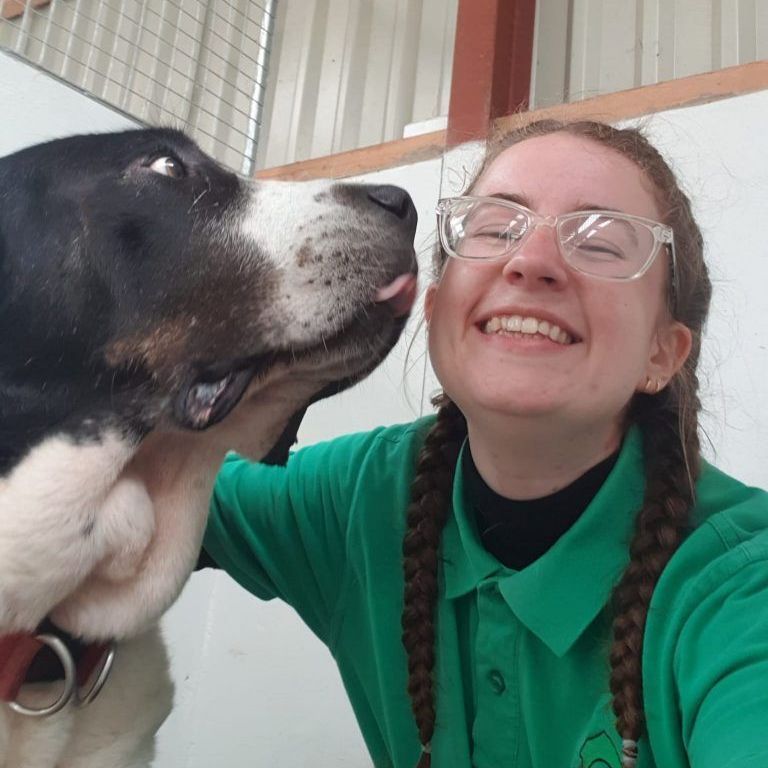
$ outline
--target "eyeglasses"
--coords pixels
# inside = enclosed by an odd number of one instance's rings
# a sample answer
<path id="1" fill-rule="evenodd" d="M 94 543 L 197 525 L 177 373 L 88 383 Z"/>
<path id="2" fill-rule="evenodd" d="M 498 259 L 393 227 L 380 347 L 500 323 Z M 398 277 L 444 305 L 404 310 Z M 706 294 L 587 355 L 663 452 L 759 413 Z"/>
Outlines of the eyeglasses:
<path id="1" fill-rule="evenodd" d="M 673 299 L 675 294 L 676 270 L 673 232 L 670 227 L 652 220 L 615 211 L 593 210 L 574 212 L 556 216 L 542 216 L 516 203 L 498 198 L 464 196 L 440 199 L 437 208 L 439 237 L 443 249 L 449 256 L 466 260 L 491 260 L 513 253 L 539 225 L 551 226 L 556 230 L 558 248 L 565 262 L 576 271 L 604 280 L 627 281 L 639 278 L 650 268 L 662 245 L 667 245 L 671 256 Z"/>

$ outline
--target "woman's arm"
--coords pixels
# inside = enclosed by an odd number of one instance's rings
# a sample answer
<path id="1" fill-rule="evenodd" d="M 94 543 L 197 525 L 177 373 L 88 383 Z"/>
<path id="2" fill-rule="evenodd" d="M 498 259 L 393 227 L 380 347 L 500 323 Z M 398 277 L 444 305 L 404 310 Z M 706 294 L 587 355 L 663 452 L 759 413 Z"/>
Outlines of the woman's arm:
<path id="1" fill-rule="evenodd" d="M 762 557 L 754 539 L 749 549 L 731 553 L 734 557 L 742 556 L 742 565 L 732 573 L 713 574 L 711 589 L 701 595 L 696 609 L 691 613 L 680 634 L 674 661 L 674 668 L 682 715 L 683 737 L 691 768 L 756 768 L 768 765 L 768 534 L 765 535 Z"/>
<path id="2" fill-rule="evenodd" d="M 306 407 L 296 413 L 288 423 L 280 438 L 270 451 L 259 463 L 263 464 L 284 466 L 287 462 L 290 454 L 290 450 L 298 441 L 297 433 L 306 412 Z M 218 568 L 220 567 L 203 546 L 194 570 L 201 570 L 207 568 Z"/>

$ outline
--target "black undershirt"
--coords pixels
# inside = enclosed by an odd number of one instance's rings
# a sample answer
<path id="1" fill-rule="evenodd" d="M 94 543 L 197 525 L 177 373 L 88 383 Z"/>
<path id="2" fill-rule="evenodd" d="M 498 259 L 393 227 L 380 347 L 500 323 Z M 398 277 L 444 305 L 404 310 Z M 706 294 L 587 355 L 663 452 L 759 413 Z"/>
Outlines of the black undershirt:
<path id="1" fill-rule="evenodd" d="M 467 444 L 462 460 L 466 499 L 474 515 L 481 541 L 486 550 L 507 567 L 520 570 L 533 562 L 546 552 L 576 521 L 592 500 L 612 469 L 618 457 L 618 451 L 589 470 L 568 486 L 548 496 L 522 501 L 505 498 L 491 489 L 479 474 Z"/>

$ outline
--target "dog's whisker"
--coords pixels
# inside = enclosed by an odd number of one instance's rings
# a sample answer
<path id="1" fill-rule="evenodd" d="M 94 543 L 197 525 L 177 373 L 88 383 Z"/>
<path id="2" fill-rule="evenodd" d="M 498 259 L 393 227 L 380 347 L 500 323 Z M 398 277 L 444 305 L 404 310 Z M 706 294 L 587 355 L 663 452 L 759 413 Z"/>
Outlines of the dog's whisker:
<path id="1" fill-rule="evenodd" d="M 210 186 L 209 186 L 204 190 L 195 198 L 187 212 L 188 216 L 190 214 L 197 204 L 210 190 Z"/>

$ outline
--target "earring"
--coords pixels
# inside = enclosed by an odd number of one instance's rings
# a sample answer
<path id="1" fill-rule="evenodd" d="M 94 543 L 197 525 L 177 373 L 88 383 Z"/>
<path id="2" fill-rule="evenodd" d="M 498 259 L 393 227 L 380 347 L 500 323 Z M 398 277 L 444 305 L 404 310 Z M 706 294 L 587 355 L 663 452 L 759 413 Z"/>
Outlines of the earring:
<path id="1" fill-rule="evenodd" d="M 627 739 L 622 739 L 622 749 L 621 762 L 623 768 L 635 768 L 638 752 L 637 747 L 637 743 L 635 740 Z"/>
<path id="2" fill-rule="evenodd" d="M 650 395 L 654 395 L 659 393 L 665 384 L 659 379 L 652 379 L 647 375 L 646 382 L 644 388 L 645 393 Z"/>

